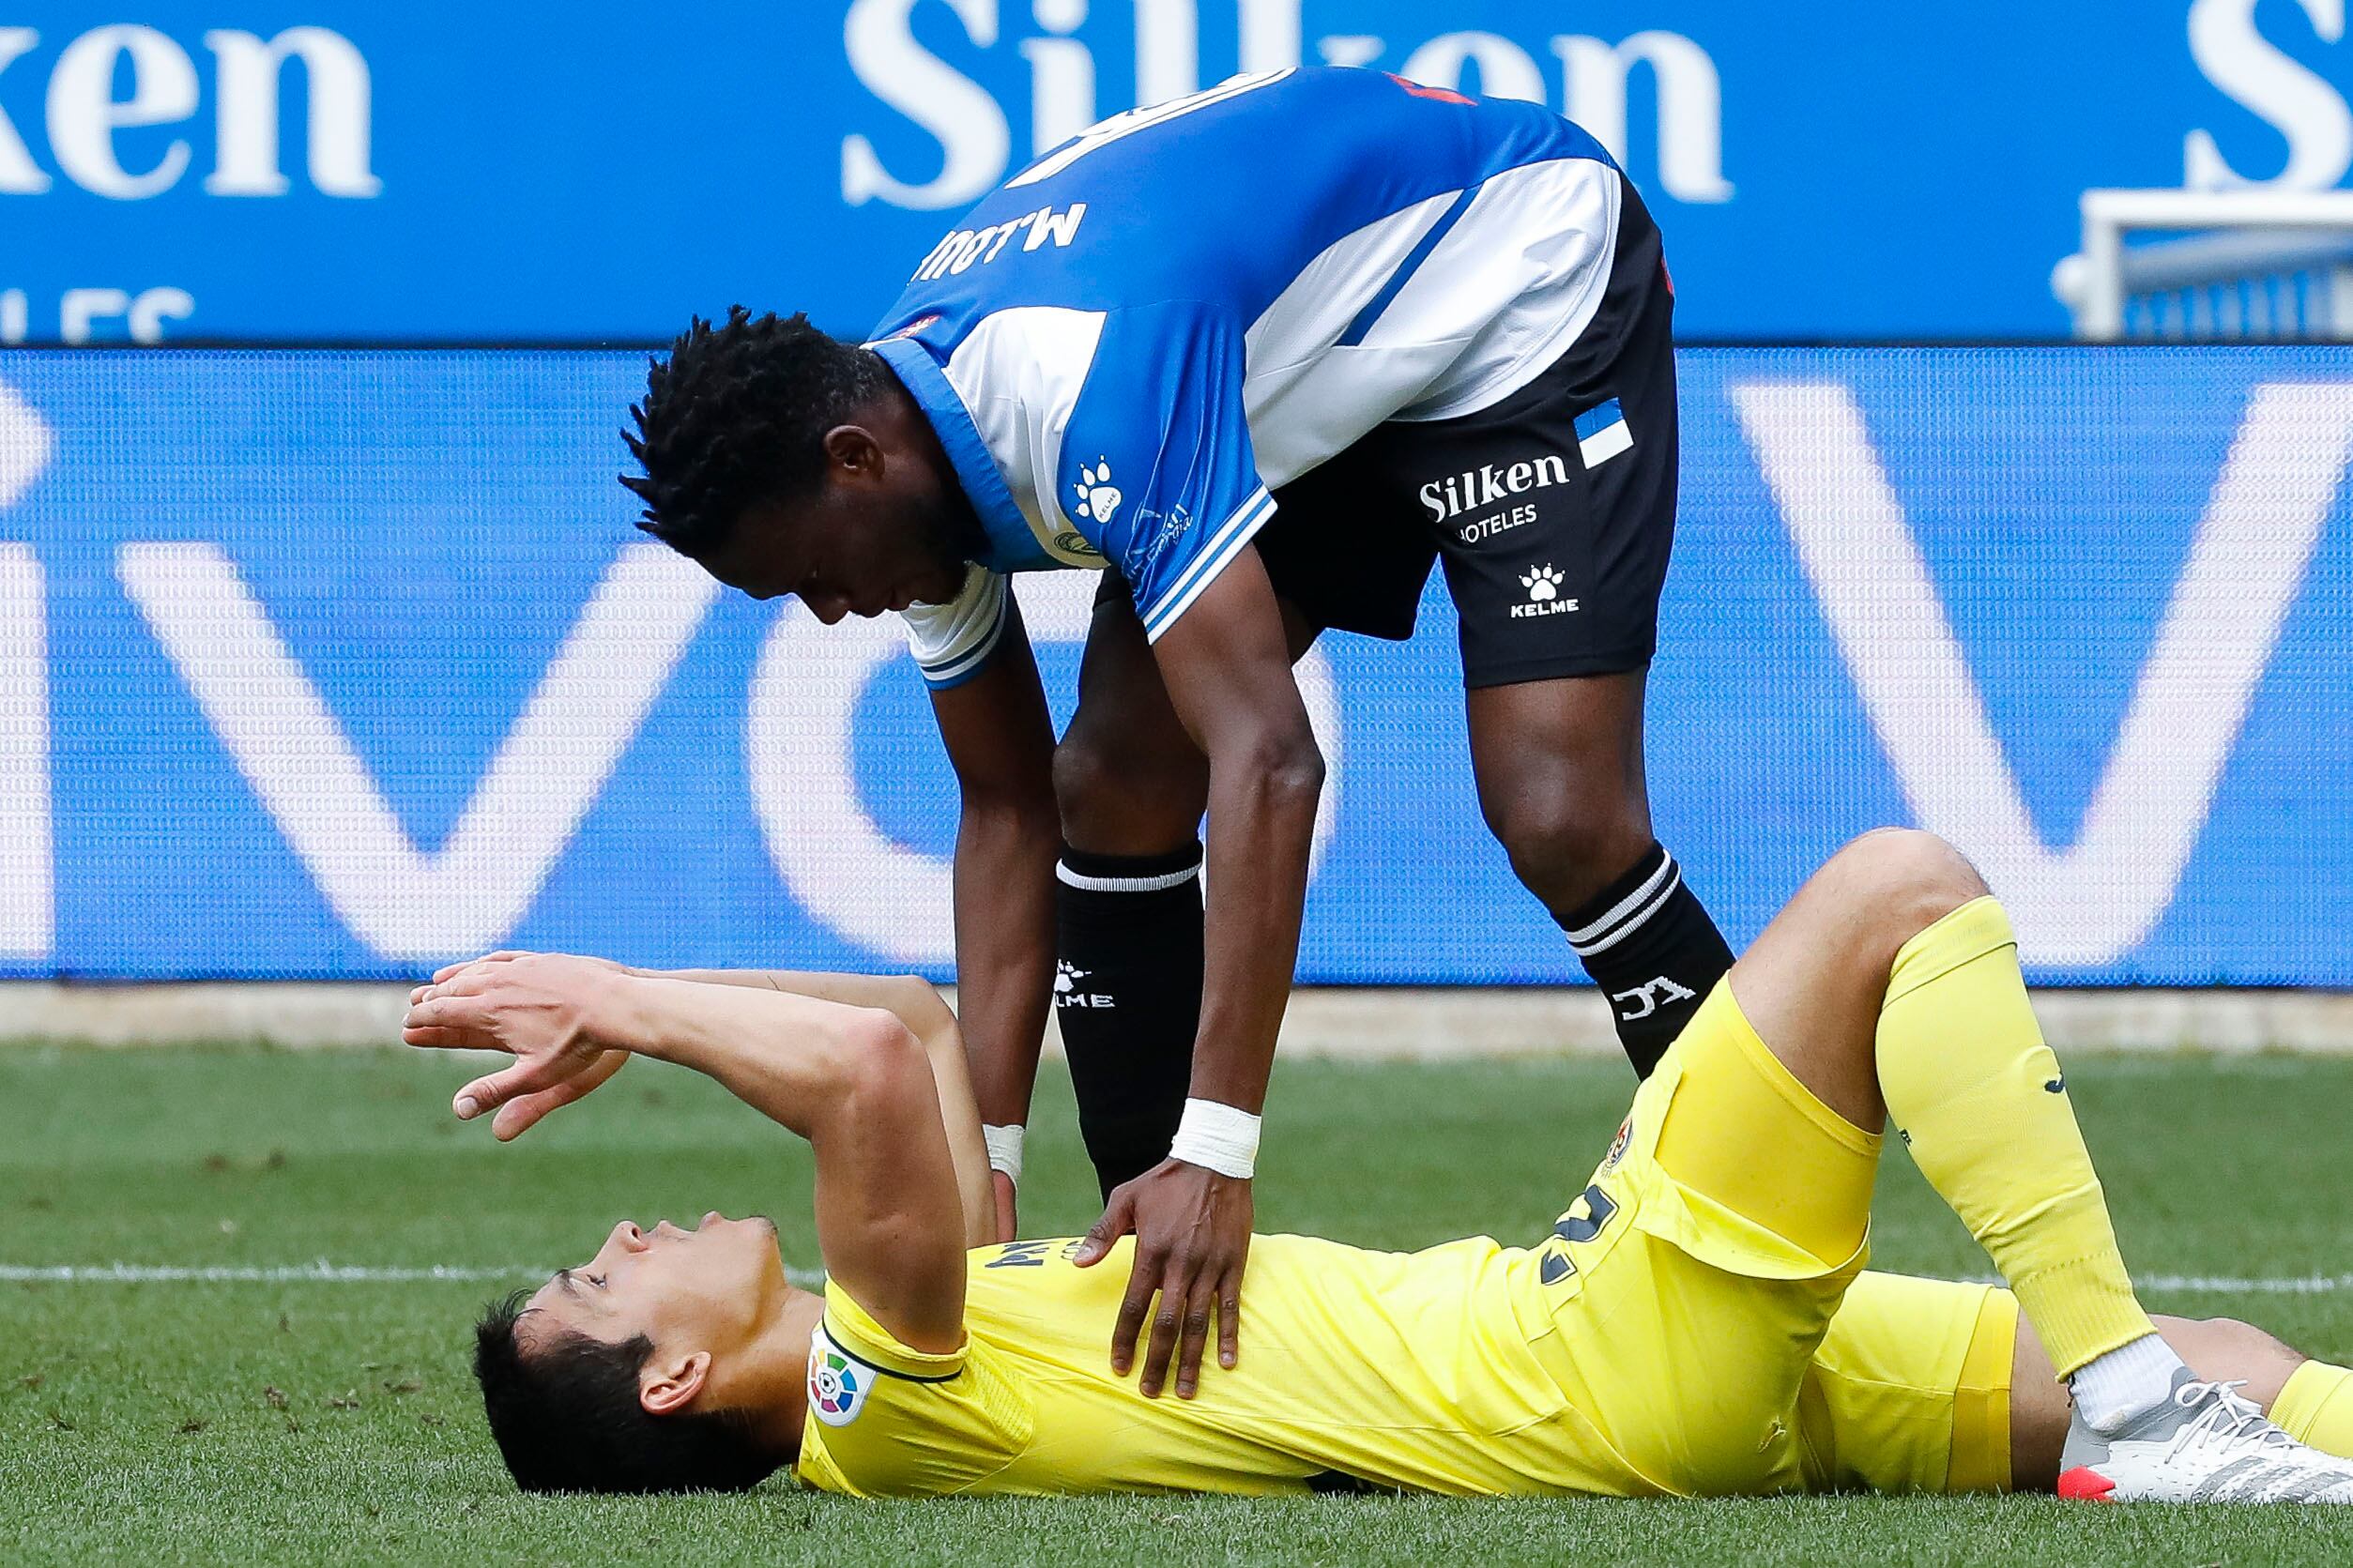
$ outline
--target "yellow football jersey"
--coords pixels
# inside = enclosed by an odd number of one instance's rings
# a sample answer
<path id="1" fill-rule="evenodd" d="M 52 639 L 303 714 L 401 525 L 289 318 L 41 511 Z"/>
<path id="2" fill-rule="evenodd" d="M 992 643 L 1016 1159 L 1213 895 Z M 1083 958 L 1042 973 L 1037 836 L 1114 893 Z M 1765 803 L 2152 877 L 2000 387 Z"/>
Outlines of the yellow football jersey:
<path id="1" fill-rule="evenodd" d="M 1466 1283 L 1475 1274 L 1513 1290 L 1511 1256 L 1477 1240 L 1405 1258 L 1284 1236 L 1256 1240 L 1242 1368 L 1204 1368 L 1201 1399 L 1147 1401 L 1108 1371 L 1107 1339 L 1126 1274 L 1123 1255 L 1086 1271 L 1068 1267 L 1065 1241 L 982 1248 L 970 1255 L 973 1302 L 994 1303 L 959 1355 L 929 1357 L 898 1345 L 846 1297 L 833 1293 L 811 1364 L 809 1418 L 798 1474 L 812 1485 L 861 1495 L 1162 1489 L 1271 1493 L 1361 1481 L 1440 1490 L 1567 1491 L 1573 1478 L 1607 1493 L 1649 1490 L 1590 1433 L 1514 1413 L 1559 1407 L 1542 1380 L 1498 1393 L 1475 1335 L 1449 1344 L 1442 1325 L 1463 1320 L 1434 1305 L 1428 1328 L 1390 1329 L 1401 1359 L 1390 1368 L 1346 1361 L 1344 1335 L 1333 1356 L 1298 1355 L 1295 1336 L 1261 1345 L 1261 1328 L 1307 1324 L 1306 1314 L 1276 1309 L 1259 1269 L 1367 1261 L 1376 1268 L 1341 1273 L 1362 1284 L 1423 1261 Z M 2014 1297 L 1988 1286 L 1865 1272 L 1855 1280 L 1807 1372 L 1795 1418 L 1806 1489 L 1957 1492 L 2008 1490 L 2009 1359 L 2018 1317 Z M 1456 1411 L 1445 1383 L 1464 1378 L 1482 1391 L 1491 1430 L 1473 1431 Z M 1545 1474 L 1568 1441 L 1594 1443 L 1581 1465 Z M 1418 1397 L 1424 1419 L 1376 1425 L 1374 1410 L 1403 1411 Z M 1027 1347 L 1040 1319 L 1058 1319 L 1034 1352 Z M 1673 1408 L 1673 1390 L 1659 1390 L 1661 1414 Z"/>
<path id="2" fill-rule="evenodd" d="M 1448 1494 L 1752 1494 L 1859 1484 L 1888 1490 L 1999 1489 L 2009 1484 L 2008 1394 L 2017 1309 L 2006 1292 L 1865 1274 L 1863 1232 L 1879 1141 L 1820 1103 L 1770 1056 L 1721 985 L 1647 1079 L 1593 1180 L 1536 1251 L 1504 1247 L 1483 1236 L 1402 1256 L 1290 1235 L 1253 1239 L 1237 1370 L 1205 1367 L 1199 1399 L 1146 1399 L 1109 1369 L 1108 1337 L 1129 1280 L 1132 1242 L 1081 1271 L 1069 1240 L 1014 1242 L 970 1253 L 963 1348 L 925 1355 L 900 1344 L 836 1286 L 813 1341 L 800 1477 L 819 1487 L 864 1496 L 1165 1490 L 1263 1493 L 1357 1484 Z"/>
<path id="3" fill-rule="evenodd" d="M 1405 1257 L 1291 1237 L 1260 1237 L 1255 1241 L 1243 1364 L 1231 1373 L 1208 1365 L 1199 1400 L 1147 1400 L 1108 1371 L 1108 1335 L 1126 1277 L 1123 1254 L 1086 1271 L 1067 1265 L 1068 1241 L 1015 1243 L 970 1253 L 970 1335 L 962 1353 L 931 1357 L 901 1346 L 837 1291 L 812 1349 L 808 1421 L 797 1473 L 811 1485 L 863 1496 L 1160 1489 L 1269 1493 L 1367 1484 L 1459 1492 L 1655 1491 L 1595 1433 L 1565 1415 L 1562 1397 L 1509 1339 L 1510 1312 L 1499 1344 L 1476 1332 L 1447 1338 L 1480 1279 L 1514 1293 L 1515 1256 L 1480 1239 Z M 2009 1488 L 2009 1378 L 2019 1312 L 2007 1290 L 1865 1271 L 1854 1281 L 1807 1371 L 1793 1419 L 1804 1489 L 1959 1493 Z M 1426 1314 L 1406 1323 L 1344 1308 L 1352 1332 L 1292 1304 L 1272 1277 L 1374 1284 L 1433 1264 L 1430 1279 L 1388 1299 Z M 1396 1352 L 1386 1364 L 1353 1358 L 1367 1335 Z M 1654 1407 L 1672 1420 L 1675 1390 L 1658 1389 Z"/>
<path id="4" fill-rule="evenodd" d="M 1238 1367 L 1205 1366 L 1198 1399 L 1145 1398 L 1109 1368 L 1108 1334 L 1129 1278 L 1132 1241 L 1088 1270 L 1071 1264 L 1076 1241 L 1031 1241 L 977 1249 L 969 1255 L 965 1348 L 933 1356 L 905 1347 L 834 1286 L 812 1351 L 810 1411 L 797 1473 L 811 1485 L 864 1496 L 1149 1490 L 1273 1493 L 1355 1484 L 1459 1495 L 1616 1490 L 1623 1472 L 1539 1362 L 1531 1343 L 1552 1328 L 1536 1278 L 1536 1255 L 1475 1237 L 1409 1255 L 1373 1252 L 1312 1238 L 1270 1234 L 1253 1239 Z"/>

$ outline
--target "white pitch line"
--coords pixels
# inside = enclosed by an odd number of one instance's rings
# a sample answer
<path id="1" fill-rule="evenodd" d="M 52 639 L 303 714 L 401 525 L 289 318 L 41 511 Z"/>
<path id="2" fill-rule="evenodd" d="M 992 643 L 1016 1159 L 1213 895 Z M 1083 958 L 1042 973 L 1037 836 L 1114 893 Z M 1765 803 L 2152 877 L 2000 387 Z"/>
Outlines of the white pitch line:
<path id="1" fill-rule="evenodd" d="M 2131 1282 L 2137 1291 L 2158 1294 L 2174 1293 L 2208 1293 L 2289 1295 L 2325 1294 L 2342 1291 L 2353 1292 L 2353 1275 L 2263 1276 L 2249 1277 L 2166 1273 L 2134 1275 Z M 1999 1286 L 2007 1283 L 1997 1275 L 1988 1274 L 1969 1277 L 1964 1283 Z"/>
<path id="2" fill-rule="evenodd" d="M 2353 1275 L 2269 1276 L 2247 1277 L 2172 1274 L 2158 1274 L 2134 1278 L 2136 1288 L 2153 1292 L 2269 1294 L 2316 1294 L 2353 1290 Z"/>
<path id="3" fill-rule="evenodd" d="M 322 1259 L 306 1264 L 269 1266 L 183 1266 L 115 1263 L 99 1265 L 0 1265 L 0 1283 L 108 1284 L 183 1283 L 281 1284 L 308 1283 L 354 1284 L 434 1282 L 479 1283 L 544 1279 L 555 1270 L 524 1266 L 479 1267 L 438 1265 L 424 1267 L 340 1265 Z M 810 1289 L 823 1285 L 823 1273 L 787 1267 L 785 1274 L 794 1284 Z"/>
<path id="4" fill-rule="evenodd" d="M 0 1283 L 110 1284 L 176 1283 L 344 1284 L 436 1282 L 484 1283 L 542 1279 L 555 1271 L 550 1268 L 517 1265 L 489 1267 L 437 1265 L 423 1267 L 344 1265 L 320 1259 L 305 1264 L 267 1266 L 186 1266 L 114 1263 L 99 1265 L 0 1265 Z M 2183 1274 L 2151 1274 L 2135 1277 L 2136 1287 L 2153 1293 L 2306 1295 L 2353 1291 L 2353 1274 L 2246 1277 Z M 819 1288 L 826 1279 L 823 1271 L 787 1267 L 787 1280 L 805 1288 Z M 1984 1275 L 1971 1283 L 2001 1283 Z"/>

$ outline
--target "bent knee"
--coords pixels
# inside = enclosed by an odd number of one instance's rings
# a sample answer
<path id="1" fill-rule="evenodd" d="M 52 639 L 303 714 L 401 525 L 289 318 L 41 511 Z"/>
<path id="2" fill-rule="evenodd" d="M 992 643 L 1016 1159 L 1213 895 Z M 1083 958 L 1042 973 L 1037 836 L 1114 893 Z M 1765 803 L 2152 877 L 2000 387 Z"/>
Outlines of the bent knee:
<path id="1" fill-rule="evenodd" d="M 1108 854 L 1154 854 L 1179 846 L 1194 838 L 1206 803 L 1206 764 L 1191 747 L 1155 747 L 1126 742 L 1076 725 L 1054 751 L 1052 782 L 1065 838 L 1073 845 Z"/>
<path id="2" fill-rule="evenodd" d="M 1581 903 L 1627 872 L 1654 843 L 1651 823 L 1638 800 L 1561 787 L 1516 792 L 1499 799 L 1482 799 L 1482 814 L 1491 832 L 1503 846 L 1519 879 L 1549 903 Z"/>
<path id="3" fill-rule="evenodd" d="M 1957 848 L 1933 832 L 1914 829 L 1878 828 L 1856 837 L 1834 856 L 1830 865 L 1863 916 L 1901 942 L 1990 891 L 1978 871 Z"/>

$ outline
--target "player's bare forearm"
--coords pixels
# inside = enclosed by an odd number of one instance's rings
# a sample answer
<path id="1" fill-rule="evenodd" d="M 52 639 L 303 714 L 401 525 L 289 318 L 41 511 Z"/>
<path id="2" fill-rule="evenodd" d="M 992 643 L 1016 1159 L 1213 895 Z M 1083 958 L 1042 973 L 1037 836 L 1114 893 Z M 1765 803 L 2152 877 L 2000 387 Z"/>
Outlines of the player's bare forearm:
<path id="1" fill-rule="evenodd" d="M 1193 1060 L 1192 1093 L 1255 1113 L 1262 1107 L 1276 1041 L 1294 968 L 1316 810 L 1324 779 L 1323 762 L 1294 679 L 1280 612 L 1255 549 L 1246 547 L 1164 636 L 1154 649 L 1178 715 L 1210 761 L 1204 1005 Z"/>
<path id="2" fill-rule="evenodd" d="M 1193 1058 L 1191 1094 L 1258 1114 L 1263 1107 L 1279 1028 L 1294 972 L 1316 808 L 1323 771 L 1310 735 L 1304 749 L 1278 744 L 1230 761 L 1212 756 L 1207 865 L 1206 946 L 1203 1010 Z"/>
<path id="3" fill-rule="evenodd" d="M 601 1043 L 690 1068 L 712 1078 L 762 1113 L 804 1138 L 818 1131 L 847 1095 L 863 1054 L 882 1045 L 894 1049 L 915 1046 L 914 1035 L 890 1010 L 758 984 L 714 983 L 683 976 L 629 974 L 616 979 L 592 1028 Z"/>
<path id="4" fill-rule="evenodd" d="M 1258 1114 L 1264 1103 L 1277 1033 L 1293 969 L 1322 767 L 1310 737 L 1302 751 L 1243 749 L 1240 758 L 1212 756 L 1205 997 L 1190 1087 L 1192 1096 Z M 1219 1364 L 1230 1369 L 1240 1362 L 1240 1296 L 1255 1206 L 1246 1168 L 1227 1173 L 1174 1156 L 1117 1191 L 1078 1261 L 1091 1264 L 1120 1230 L 1132 1228 L 1138 1237 L 1136 1264 L 1114 1327 L 1111 1362 L 1123 1375 L 1136 1362 L 1135 1347 L 1149 1317 L 1150 1332 L 1139 1362 L 1138 1390 L 1157 1396 L 1171 1377 L 1179 1397 L 1195 1397 L 1214 1322 Z"/>
<path id="5" fill-rule="evenodd" d="M 1049 797 L 1028 802 L 966 801 L 955 860 L 955 920 L 959 1004 L 980 1121 L 1017 1126 L 1027 1119 L 1051 993 L 1055 953 L 1053 876 L 1060 834 Z"/>
<path id="6" fill-rule="evenodd" d="M 846 973 L 779 970 L 630 971 L 635 974 L 710 984 L 746 986 L 890 1012 L 918 1039 L 931 1068 L 942 1126 L 950 1147 L 959 1196 L 966 1209 L 966 1244 L 977 1246 L 997 1239 L 994 1193 L 959 1020 L 934 986 L 919 976 L 873 976 Z"/>
<path id="7" fill-rule="evenodd" d="M 993 1124 L 1025 1123 L 1050 997 L 1053 957 L 1053 867 L 1061 837 L 1052 784 L 1053 728 L 1016 603 L 997 654 L 968 681 L 932 693 L 933 712 L 959 784 L 961 810 L 955 857 L 954 909 L 959 1007 L 982 1119 Z"/>
<path id="8" fill-rule="evenodd" d="M 615 989 L 606 1024 L 610 1044 L 698 1070 L 810 1144 L 816 1158 L 816 1229 L 828 1271 L 891 1332 L 919 1348 L 949 1350 L 960 1342 L 963 1254 L 976 1202 L 963 1194 L 941 1115 L 938 1077 L 924 1044 L 897 1012 L 782 990 L 632 976 Z"/>
<path id="9" fill-rule="evenodd" d="M 1294 965 L 1316 809 L 1324 768 L 1293 677 L 1283 617 L 1254 547 L 1245 547 L 1155 645 L 1155 656 L 1177 714 L 1210 763 L 1207 934 L 1203 1009 L 1191 1077 L 1192 1095 L 1255 1115 L 1263 1105 L 1276 1042 Z M 1125 1230 L 1137 1235 L 1134 1267 L 1112 1333 L 1114 1369 L 1127 1372 L 1149 1314 L 1150 1340 L 1141 1359 L 1138 1387 L 1157 1395 L 1173 1365 L 1175 1393 L 1193 1397 L 1214 1319 L 1221 1365 L 1237 1365 L 1241 1285 L 1249 1249 L 1253 1204 L 1247 1168 L 1222 1170 L 1174 1157 L 1116 1190 L 1076 1260 L 1091 1267 Z"/>
<path id="10" fill-rule="evenodd" d="M 922 1028 L 913 1014 L 929 1011 L 921 992 L 945 1009 L 928 983 L 917 976 L 767 969 L 700 969 L 657 970 L 631 967 L 629 972 L 639 977 L 787 992 L 813 998 L 893 1012 L 920 1035 Z"/>
<path id="11" fill-rule="evenodd" d="M 895 1012 L 781 989 L 640 975 L 607 962 L 560 954 L 501 953 L 446 970 L 414 995 L 402 1038 L 415 1047 L 498 1050 L 512 1063 L 461 1088 L 454 1106 L 462 1119 L 568 1090 L 612 1070 L 630 1054 L 649 1056 L 700 1072 L 810 1144 L 815 1154 L 817 1235 L 829 1270 L 887 1328 L 919 1348 L 953 1349 L 960 1333 L 967 1204 L 960 1196 L 933 1070 L 921 1041 Z"/>

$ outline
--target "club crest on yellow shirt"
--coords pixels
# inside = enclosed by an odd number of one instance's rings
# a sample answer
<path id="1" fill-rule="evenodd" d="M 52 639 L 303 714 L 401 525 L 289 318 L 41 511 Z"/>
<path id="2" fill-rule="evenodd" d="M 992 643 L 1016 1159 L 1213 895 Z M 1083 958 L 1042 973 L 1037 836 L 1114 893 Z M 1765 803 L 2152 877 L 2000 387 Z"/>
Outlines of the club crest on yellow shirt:
<path id="1" fill-rule="evenodd" d="M 810 1410 L 825 1424 L 837 1427 L 848 1425 L 862 1412 L 877 1374 L 869 1367 L 847 1356 L 832 1343 L 820 1324 L 814 1332 L 808 1364 L 808 1394 Z"/>
<path id="2" fill-rule="evenodd" d="M 1610 1146 L 1601 1167 L 1604 1172 L 1614 1170 L 1622 1161 L 1628 1144 L 1631 1121 L 1629 1117 L 1622 1121 Z"/>

